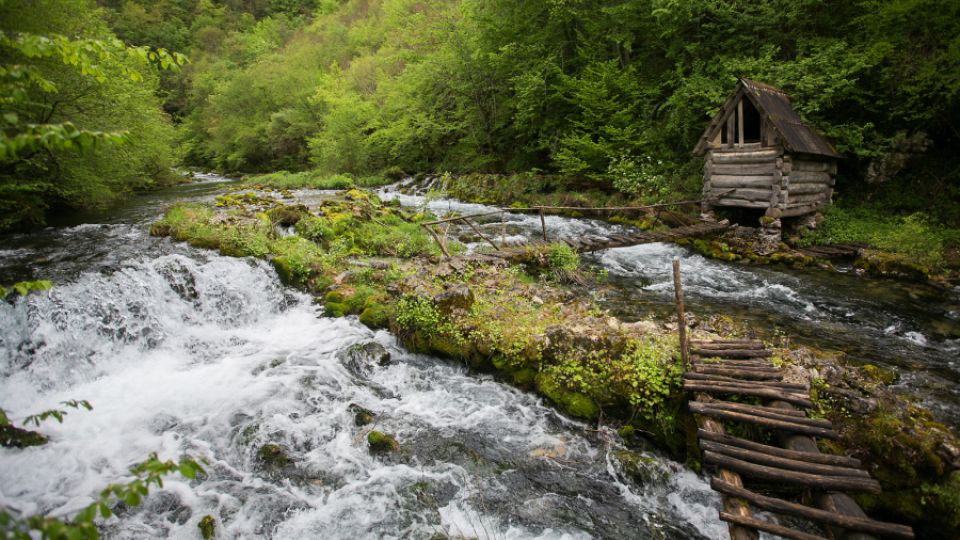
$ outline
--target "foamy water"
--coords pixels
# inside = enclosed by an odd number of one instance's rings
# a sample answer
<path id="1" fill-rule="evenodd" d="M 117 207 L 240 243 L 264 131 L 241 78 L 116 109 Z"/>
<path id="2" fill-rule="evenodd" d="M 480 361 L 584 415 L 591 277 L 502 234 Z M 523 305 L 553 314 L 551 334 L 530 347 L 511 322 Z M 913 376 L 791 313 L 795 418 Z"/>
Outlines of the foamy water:
<path id="1" fill-rule="evenodd" d="M 717 519 L 718 499 L 701 478 L 660 456 L 651 455 L 655 481 L 641 486 L 624 477 L 611 453 L 621 447 L 614 432 L 588 433 L 583 425 L 561 417 L 535 397 L 437 359 L 406 353 L 389 334 L 371 332 L 351 318 L 330 319 L 306 296 L 283 289 L 266 263 L 208 255 L 194 257 L 189 251 L 129 261 L 112 271 L 90 273 L 12 306 L 0 303 L 0 393 L 3 406 L 14 421 L 72 398 L 90 400 L 94 411 L 70 411 L 63 424 L 46 423 L 41 430 L 52 439 L 46 446 L 22 450 L 0 449 L 0 503 L 22 512 L 68 516 L 90 503 L 107 483 L 129 481 L 128 468 L 155 450 L 163 460 L 188 455 L 205 460 L 206 475 L 193 482 L 173 475 L 137 509 L 123 511 L 102 525 L 107 538 L 197 538 L 197 523 L 206 515 L 214 516 L 221 537 L 326 538 L 427 538 L 436 533 L 465 537 L 570 539 L 636 536 L 721 538 L 726 528 Z M 392 364 L 357 371 L 346 366 L 344 353 L 352 344 L 378 342 L 392 354 Z M 371 428 L 396 435 L 402 451 L 382 457 L 369 454 L 365 438 Z M 263 464 L 256 454 L 264 444 L 278 444 L 292 461 L 280 469 Z M 351 406 L 365 407 L 377 415 L 373 426 L 356 427 Z"/>

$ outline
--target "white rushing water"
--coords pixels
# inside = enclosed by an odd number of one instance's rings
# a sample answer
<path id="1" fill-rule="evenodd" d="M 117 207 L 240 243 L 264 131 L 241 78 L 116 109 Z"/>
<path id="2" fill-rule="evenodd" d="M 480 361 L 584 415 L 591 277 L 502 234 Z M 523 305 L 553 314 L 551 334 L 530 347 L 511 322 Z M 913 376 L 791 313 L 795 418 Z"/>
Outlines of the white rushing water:
<path id="1" fill-rule="evenodd" d="M 112 270 L 82 273 L 76 280 L 12 305 L 0 302 L 0 404 L 15 422 L 67 399 L 89 399 L 94 411 L 70 411 L 62 425 L 49 421 L 40 429 L 51 438 L 44 447 L 0 450 L 0 504 L 21 512 L 68 516 L 90 503 L 107 483 L 129 481 L 128 468 L 156 450 L 162 460 L 188 455 L 205 460 L 206 475 L 193 482 L 173 475 L 138 508 L 119 512 L 102 526 L 107 538 L 198 538 L 198 521 L 213 515 L 221 538 L 430 538 L 437 534 L 470 538 L 719 538 L 727 531 L 717 519 L 718 500 L 701 478 L 665 458 L 650 453 L 649 480 L 641 485 L 625 477 L 612 453 L 621 448 L 615 433 L 584 431 L 585 426 L 561 417 L 535 397 L 442 361 L 405 352 L 388 333 L 370 331 L 351 318 L 327 319 L 309 297 L 283 289 L 266 263 L 184 251 L 128 260 Z M 351 346 L 375 341 L 391 353 L 392 362 L 384 367 L 350 360 Z M 402 447 L 396 454 L 370 455 L 365 436 L 371 428 L 394 434 Z M 273 466 L 257 457 L 265 444 L 277 444 L 291 461 Z M 361 406 L 377 415 L 373 426 L 356 427 L 353 406 Z"/>
<path id="2" fill-rule="evenodd" d="M 802 271 L 728 263 L 706 258 L 675 244 L 655 243 L 601 251 L 584 257 L 587 262 L 608 272 L 613 281 L 616 313 L 627 318 L 646 315 L 635 306 L 673 305 L 672 259 L 680 258 L 688 306 L 695 314 L 718 313 L 742 319 L 749 326 L 769 337 L 777 331 L 815 346 L 847 352 L 855 361 L 877 364 L 899 371 L 899 389 L 916 394 L 923 403 L 949 424 L 960 427 L 960 362 L 960 290 L 942 292 L 909 283 L 872 279 L 819 270 Z M 550 239 L 598 237 L 629 233 L 631 228 L 596 220 L 547 215 L 546 226 Z M 426 208 L 440 216 L 453 212 L 465 215 L 493 212 L 497 207 L 401 193 L 393 186 L 380 191 L 384 199 L 398 199 L 404 206 Z M 510 213 L 503 214 L 507 225 L 507 244 L 541 238 L 541 225 L 538 214 Z M 484 243 L 467 228 L 454 223 L 449 234 L 463 238 L 469 250 L 484 249 Z M 500 214 L 477 219 L 485 234 L 501 242 Z M 398 188 L 409 191 L 415 187 L 408 183 Z"/>

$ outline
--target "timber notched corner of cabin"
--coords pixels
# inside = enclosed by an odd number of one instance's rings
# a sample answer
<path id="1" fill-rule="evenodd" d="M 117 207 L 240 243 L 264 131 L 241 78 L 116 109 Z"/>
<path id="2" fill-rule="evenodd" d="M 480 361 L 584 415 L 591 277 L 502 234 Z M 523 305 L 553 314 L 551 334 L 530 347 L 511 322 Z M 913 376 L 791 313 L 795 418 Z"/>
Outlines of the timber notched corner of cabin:
<path id="1" fill-rule="evenodd" d="M 694 155 L 704 156 L 702 212 L 706 218 L 712 218 L 717 207 L 765 209 L 769 218 L 796 217 L 814 214 L 830 203 L 835 181 L 837 160 L 841 157 L 830 143 L 814 129 L 803 122 L 792 106 L 790 97 L 780 89 L 747 79 L 739 79 L 734 91 L 712 120 L 694 150 Z"/>

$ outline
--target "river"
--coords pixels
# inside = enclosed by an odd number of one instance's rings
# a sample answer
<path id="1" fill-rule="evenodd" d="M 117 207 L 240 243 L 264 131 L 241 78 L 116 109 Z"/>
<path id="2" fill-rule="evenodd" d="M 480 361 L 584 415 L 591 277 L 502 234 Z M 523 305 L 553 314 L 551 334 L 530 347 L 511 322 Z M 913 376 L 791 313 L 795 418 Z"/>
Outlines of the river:
<path id="1" fill-rule="evenodd" d="M 642 475 L 627 477 L 615 454 L 624 448 L 615 433 L 563 418 L 536 397 L 442 360 L 405 351 L 389 333 L 370 331 L 352 318 L 328 318 L 308 296 L 282 286 L 266 262 L 231 258 L 148 235 L 148 225 L 174 200 L 210 200 L 231 183 L 209 174 L 199 182 L 134 198 L 107 212 L 76 216 L 38 232 L 0 237 L 0 282 L 42 278 L 55 281 L 53 290 L 0 306 L 0 405 L 15 422 L 67 399 L 89 399 L 94 411 L 70 411 L 62 424 L 49 420 L 41 430 L 51 438 L 47 445 L 20 450 L 0 448 L 0 504 L 26 514 L 71 515 L 91 502 L 107 483 L 129 480 L 128 467 L 156 451 L 163 460 L 189 455 L 205 460 L 206 474 L 194 481 L 172 475 L 136 509 L 116 508 L 119 515 L 101 525 L 105 538 L 199 538 L 198 524 L 205 515 L 213 516 L 220 538 L 479 538 L 484 539 L 677 538 L 725 538 L 727 527 L 716 519 L 719 500 L 702 478 L 652 449 L 643 452 Z M 370 455 L 363 429 L 354 424 L 355 405 L 376 413 L 373 428 L 396 435 L 402 450 L 391 455 Z M 376 342 L 392 354 L 391 364 L 360 372 L 345 361 L 353 345 Z M 289 461 L 273 466 L 259 457 L 265 445 L 278 445 Z"/>
<path id="2" fill-rule="evenodd" d="M 688 311 L 696 315 L 727 315 L 744 322 L 764 339 L 812 346 L 821 349 L 842 352 L 852 363 L 877 365 L 894 371 L 898 377 L 894 390 L 914 396 L 940 420 L 960 430 L 960 287 L 947 291 L 925 284 L 861 277 L 850 267 L 838 266 L 839 271 L 750 266 L 711 260 L 675 244 L 658 243 L 606 250 L 584 256 L 584 261 L 595 269 L 608 272 L 611 287 L 598 298 L 599 304 L 627 322 L 654 314 L 666 317 L 674 312 L 671 261 L 677 257 L 681 262 Z M 505 237 L 499 214 L 477 218 L 487 237 L 512 242 L 539 237 L 542 233 L 538 214 L 507 213 Z M 601 237 L 629 232 L 629 228 L 591 219 L 576 219 L 547 215 L 546 224 L 549 238 Z M 427 205 L 435 213 L 481 214 L 497 210 L 488 206 L 405 194 L 388 187 L 381 196 L 399 198 L 405 206 Z M 480 248 L 484 243 L 464 226 L 450 231 L 467 242 L 470 249 Z"/>

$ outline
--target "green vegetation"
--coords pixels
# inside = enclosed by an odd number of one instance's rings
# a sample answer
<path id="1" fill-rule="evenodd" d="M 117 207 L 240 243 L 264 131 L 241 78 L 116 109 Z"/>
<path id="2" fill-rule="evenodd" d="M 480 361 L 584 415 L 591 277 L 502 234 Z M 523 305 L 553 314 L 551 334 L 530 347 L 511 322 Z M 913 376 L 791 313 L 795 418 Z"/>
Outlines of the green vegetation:
<path id="1" fill-rule="evenodd" d="M 149 493 L 150 487 L 162 488 L 164 476 L 176 471 L 190 480 L 205 472 L 193 458 L 184 457 L 177 463 L 170 460 L 162 461 L 153 452 L 146 460 L 131 467 L 130 472 L 134 479 L 124 484 L 110 484 L 101 491 L 98 498 L 68 520 L 42 515 L 24 516 L 0 505 L 0 538 L 16 540 L 30 540 L 36 537 L 53 540 L 97 539 L 100 533 L 94 521 L 98 516 L 107 519 L 111 517 L 117 504 L 122 502 L 129 507 L 138 506 Z M 0 444 L 5 447 L 22 448 L 44 444 L 48 440 L 39 433 L 23 430 L 12 425 L 4 410 L 0 408 Z M 62 423 L 66 411 L 58 408 L 27 416 L 22 425 L 33 424 L 38 427 L 47 419 L 53 418 Z M 62 405 L 70 408 L 92 410 L 92 405 L 85 400 L 67 400 Z"/>
<path id="2" fill-rule="evenodd" d="M 194 164 L 234 171 L 319 170 L 323 174 L 392 175 L 401 172 L 507 173 L 560 174 L 575 193 L 590 190 L 658 200 L 697 192 L 700 165 L 687 154 L 738 76 L 748 77 L 782 87 L 793 96 L 800 114 L 827 134 L 846 157 L 837 190 L 900 212 L 925 211 L 935 219 L 958 224 L 956 131 L 950 120 L 957 116 L 960 64 L 956 53 L 960 8 L 929 0 L 874 2 L 771 0 L 749 3 L 645 0 L 585 2 L 481 0 L 375 0 L 196 3 L 179 0 L 101 0 L 114 31 L 127 42 L 187 52 L 193 61 L 180 74 L 163 75 L 165 106 L 181 122 L 187 159 Z"/>
<path id="3" fill-rule="evenodd" d="M 18 296 L 23 297 L 35 292 L 40 292 L 53 288 L 53 282 L 46 280 L 37 280 L 33 281 L 21 281 L 5 287 L 0 284 L 0 299 L 6 299 L 14 294 Z"/>
<path id="4" fill-rule="evenodd" d="M 243 179 L 249 183 L 259 187 L 267 187 L 275 189 L 288 189 L 303 188 L 327 190 L 338 190 L 359 187 L 371 188 L 389 184 L 397 179 L 386 176 L 365 176 L 353 177 L 349 175 L 323 173 L 317 170 L 296 172 L 280 171 L 271 173 L 248 176 Z"/>
<path id="5" fill-rule="evenodd" d="M 378 431 L 371 431 L 367 436 L 367 440 L 369 447 L 371 453 L 378 453 L 393 452 L 399 450 L 399 445 L 395 438 L 391 435 L 382 433 Z"/>
<path id="6" fill-rule="evenodd" d="M 511 264 L 429 262 L 439 251 L 416 221 L 433 218 L 382 204 L 372 194 L 354 189 L 325 197 L 314 211 L 258 196 L 229 196 L 237 204 L 210 206 L 182 204 L 171 207 L 151 229 L 154 234 L 166 235 L 233 256 L 253 256 L 270 259 L 283 281 L 314 292 L 331 316 L 358 315 L 361 322 L 373 328 L 390 328 L 411 348 L 465 361 L 475 369 L 496 371 L 515 384 L 538 390 L 572 416 L 593 419 L 602 411 L 609 417 L 635 420 L 641 430 L 653 432 L 679 452 L 675 412 L 680 376 L 673 343 L 650 334 L 628 332 L 594 311 L 589 302 L 569 300 L 563 284 L 590 278 L 579 271 L 579 256 L 565 244 L 549 244 L 518 252 Z M 279 235 L 276 225 L 293 226 L 296 236 Z M 425 264 L 434 270 L 424 273 Z"/>
<path id="7" fill-rule="evenodd" d="M 216 533 L 216 521 L 214 517 L 210 515 L 206 515 L 198 522 L 198 526 L 201 536 L 204 540 L 210 540 L 214 538 Z"/>
<path id="8" fill-rule="evenodd" d="M 171 0 L 99 0 L 100 10 L 89 0 L 25 2 L 7 1 L 0 10 L 5 91 L 2 120 L 6 129 L 0 187 L 4 226 L 41 221 L 47 208 L 99 205 L 133 189 L 169 180 L 174 132 L 157 105 L 172 116 L 185 163 L 222 170 L 271 173 L 252 181 L 282 189 L 294 187 L 340 188 L 377 185 L 414 173 L 449 171 L 468 178 L 455 188 L 468 192 L 470 182 L 496 183 L 493 198 L 508 205 L 515 202 L 585 206 L 684 198 L 699 192 L 699 165 L 688 152 L 739 75 L 780 86 L 793 96 L 800 115 L 827 134 L 845 156 L 837 192 L 895 217 L 925 212 L 924 226 L 960 226 L 957 133 L 950 119 L 957 117 L 960 65 L 953 36 L 960 35 L 960 8 L 928 0 L 865 2 L 766 0 L 752 4 L 608 0 L 590 3 L 490 0 L 292 0 L 280 2 L 226 2 Z M 9 157 L 21 143 L 41 150 Z M 911 231 L 917 224 L 906 220 L 899 227 Z"/>
<path id="9" fill-rule="evenodd" d="M 827 210 L 824 223 L 814 231 L 803 238 L 801 244 L 851 243 L 868 245 L 893 255 L 884 259 L 876 254 L 865 258 L 864 265 L 895 266 L 908 273 L 928 274 L 931 269 L 939 270 L 948 265 L 955 267 L 960 266 L 960 228 L 948 228 L 933 221 L 928 214 L 917 212 L 904 216 L 892 215 L 881 209 L 862 207 L 849 208 L 841 205 L 834 205 Z M 884 268 L 877 268 L 881 273 Z"/>
<path id="10" fill-rule="evenodd" d="M 174 69 L 186 62 L 186 57 L 160 49 L 127 46 L 116 38 L 91 0 L 9 0 L 0 4 L 0 110 L 0 230 L 20 225 L 42 224 L 48 210 L 63 207 L 88 207 L 107 204 L 132 190 L 175 181 L 171 168 L 175 164 L 174 129 L 160 107 L 158 69 Z"/>

